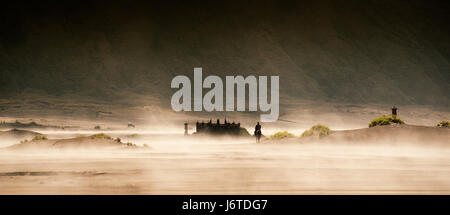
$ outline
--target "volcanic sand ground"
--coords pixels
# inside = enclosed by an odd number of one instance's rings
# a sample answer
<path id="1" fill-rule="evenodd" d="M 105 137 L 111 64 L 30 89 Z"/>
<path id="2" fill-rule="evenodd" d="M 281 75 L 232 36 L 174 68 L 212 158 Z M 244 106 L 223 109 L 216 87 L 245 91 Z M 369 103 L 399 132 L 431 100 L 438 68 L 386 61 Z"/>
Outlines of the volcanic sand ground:
<path id="1" fill-rule="evenodd" d="M 178 135 L 142 135 L 133 142 L 140 144 L 149 142 L 152 150 L 140 151 L 109 151 L 105 152 L 83 151 L 62 152 L 51 150 L 36 151 L 35 153 L 0 151 L 0 194 L 450 194 L 450 146 L 443 144 L 382 143 L 376 144 L 317 143 L 297 144 L 254 144 L 252 139 L 233 140 L 229 139 L 200 139 Z"/>

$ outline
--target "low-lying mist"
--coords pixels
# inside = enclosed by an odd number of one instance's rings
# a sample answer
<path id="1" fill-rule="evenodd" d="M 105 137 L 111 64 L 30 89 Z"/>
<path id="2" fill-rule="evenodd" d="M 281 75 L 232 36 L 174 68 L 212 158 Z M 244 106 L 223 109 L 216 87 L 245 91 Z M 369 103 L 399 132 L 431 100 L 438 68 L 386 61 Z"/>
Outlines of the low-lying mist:
<path id="1" fill-rule="evenodd" d="M 43 129 L 32 130 L 46 136 L 47 140 L 30 140 L 26 143 L 34 148 L 7 147 L 0 149 L 0 194 L 7 194 L 450 194 L 450 160 L 449 129 L 420 126 L 391 126 L 341 131 L 333 131 L 329 136 L 322 138 L 300 138 L 299 136 L 277 140 L 272 140 L 269 133 L 258 145 L 253 137 L 230 137 L 194 135 L 190 129 L 190 135 L 183 135 L 182 127 L 178 128 L 169 126 L 166 132 L 159 133 L 154 129 L 137 128 L 133 129 Z M 10 146 L 21 141 L 2 139 L 0 146 Z M 120 147 L 103 147 L 107 144 Z"/>

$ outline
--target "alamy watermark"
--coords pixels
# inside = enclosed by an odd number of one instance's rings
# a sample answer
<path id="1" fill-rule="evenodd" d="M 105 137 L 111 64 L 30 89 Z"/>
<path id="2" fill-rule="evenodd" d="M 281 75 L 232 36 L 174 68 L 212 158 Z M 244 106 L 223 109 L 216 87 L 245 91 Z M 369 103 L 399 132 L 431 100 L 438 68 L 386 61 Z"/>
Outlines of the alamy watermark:
<path id="1" fill-rule="evenodd" d="M 268 102 L 268 87 L 267 76 L 260 76 L 257 78 L 251 75 L 244 78 L 243 76 L 226 76 L 225 79 L 226 98 L 225 111 L 235 111 L 235 106 L 238 111 L 246 111 L 246 84 L 248 87 L 248 111 L 258 111 L 258 107 L 261 112 L 271 112 L 259 115 L 262 122 L 273 122 L 278 120 L 279 114 L 279 76 L 270 76 L 270 102 Z M 172 79 L 171 88 L 181 88 L 173 94 L 171 101 L 171 106 L 174 111 L 224 111 L 224 103 L 223 99 L 224 95 L 224 88 L 222 79 L 217 76 L 207 76 L 203 81 L 202 72 L 202 68 L 194 68 L 194 84 L 193 91 L 194 95 L 193 104 L 193 108 L 191 102 L 191 95 L 192 91 L 191 84 L 189 77 L 182 75 L 177 76 Z M 213 88 L 206 93 L 203 97 L 203 88 Z M 236 106 L 235 103 L 235 94 L 236 96 Z M 237 92 L 235 93 L 235 87 Z"/>

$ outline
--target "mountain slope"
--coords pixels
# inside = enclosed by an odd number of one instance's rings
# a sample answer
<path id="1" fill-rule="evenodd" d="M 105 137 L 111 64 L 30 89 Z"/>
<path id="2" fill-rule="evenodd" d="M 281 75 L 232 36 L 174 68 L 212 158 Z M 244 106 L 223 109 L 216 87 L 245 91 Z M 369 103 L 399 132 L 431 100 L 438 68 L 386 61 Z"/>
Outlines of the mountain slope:
<path id="1" fill-rule="evenodd" d="M 332 102 L 398 104 L 431 104 L 446 108 L 450 102 L 450 40 L 448 3 L 439 1 L 341 1 L 321 0 L 317 1 L 221 1 L 217 2 L 195 1 L 188 3 L 177 1 L 166 3 L 162 1 L 143 2 L 88 1 L 31 3 L 27 4 L 12 3 L 1 8 L 0 57 L 0 96 L 4 98 L 19 97 L 31 92 L 45 95 L 49 94 L 64 98 L 69 95 L 114 102 L 129 95 L 148 95 L 164 100 L 174 92 L 170 87 L 170 81 L 174 76 L 183 74 L 193 77 L 193 67 L 203 67 L 204 75 L 280 75 L 280 94 L 289 98 Z"/>

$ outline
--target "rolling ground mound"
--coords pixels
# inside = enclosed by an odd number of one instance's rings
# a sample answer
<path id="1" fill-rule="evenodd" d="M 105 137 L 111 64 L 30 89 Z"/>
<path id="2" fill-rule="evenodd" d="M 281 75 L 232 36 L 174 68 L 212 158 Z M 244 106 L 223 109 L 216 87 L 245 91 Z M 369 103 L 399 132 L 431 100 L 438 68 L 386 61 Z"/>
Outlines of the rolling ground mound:
<path id="1" fill-rule="evenodd" d="M 352 130 L 336 131 L 332 132 L 329 136 L 324 138 L 324 141 L 329 141 L 334 142 L 334 141 L 357 142 L 380 143 L 413 143 L 428 144 L 435 143 L 450 144 L 450 129 L 446 128 L 441 128 L 413 125 L 389 125 L 387 126 L 378 126 L 371 128 L 367 128 Z"/>
<path id="2" fill-rule="evenodd" d="M 270 140 L 264 142 L 267 143 L 331 143 L 329 144 L 338 143 L 352 143 L 359 144 L 357 143 L 380 144 L 418 144 L 422 145 L 433 144 L 444 144 L 450 146 L 450 129 L 444 128 L 433 127 L 413 125 L 389 125 L 385 126 L 378 126 L 370 128 L 366 128 L 350 130 L 333 131 L 327 136 L 322 137 L 314 136 L 300 138 L 296 137 L 288 138 L 276 141 Z"/>
<path id="3" fill-rule="evenodd" d="M 75 126 L 65 126 L 47 125 L 40 124 L 38 123 L 33 121 L 26 123 L 28 122 L 21 122 L 17 120 L 14 122 L 0 122 L 0 128 L 11 128 L 18 129 L 16 128 L 31 129 L 57 129 L 74 128 L 78 128 Z"/>
<path id="4" fill-rule="evenodd" d="M 4 138 L 13 139 L 23 139 L 37 136 L 42 134 L 37 132 L 25 130 L 15 129 L 10 129 L 12 130 L 4 131 L 0 131 L 0 139 L 6 139 Z"/>
<path id="5" fill-rule="evenodd" d="M 135 144 L 129 143 L 124 143 L 119 140 L 121 139 L 116 139 L 101 137 L 90 136 L 88 137 L 78 137 L 66 139 L 43 139 L 39 140 L 23 141 L 19 144 L 13 145 L 4 149 L 15 150 L 37 150 L 58 149 L 62 150 L 81 149 L 130 149 L 139 148 Z"/>

